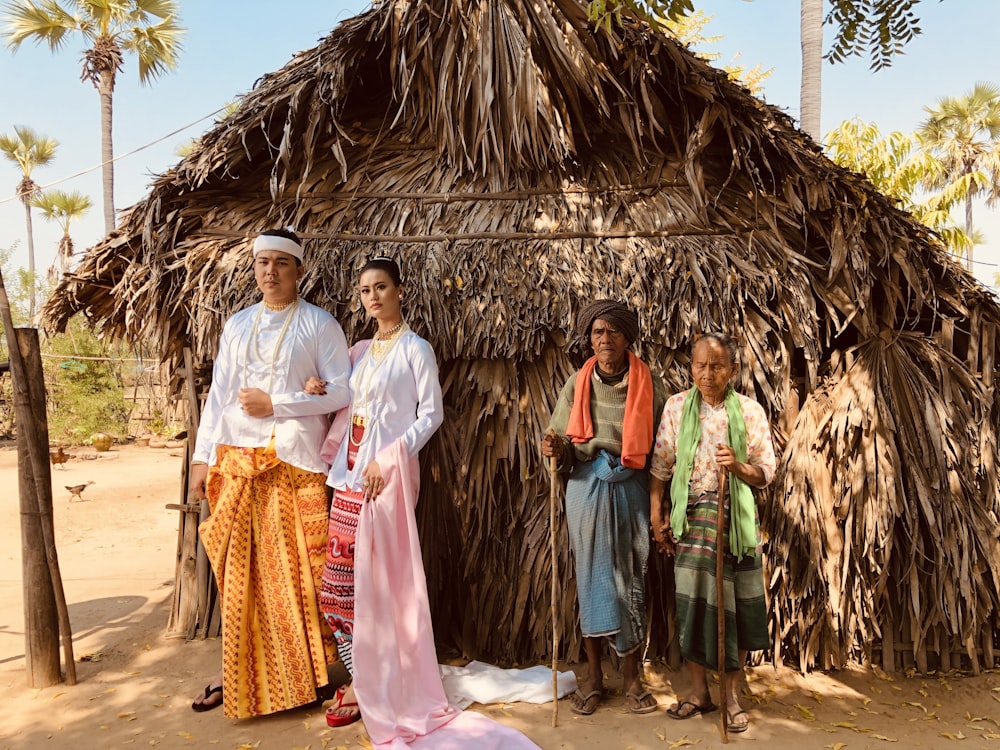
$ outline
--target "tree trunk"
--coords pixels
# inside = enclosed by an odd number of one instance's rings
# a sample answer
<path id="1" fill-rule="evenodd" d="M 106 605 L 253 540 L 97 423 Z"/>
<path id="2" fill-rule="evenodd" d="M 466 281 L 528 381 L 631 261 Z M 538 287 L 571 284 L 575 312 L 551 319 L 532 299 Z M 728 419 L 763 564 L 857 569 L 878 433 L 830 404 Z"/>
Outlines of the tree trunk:
<path id="1" fill-rule="evenodd" d="M 823 0 L 801 0 L 800 25 L 802 64 L 800 96 L 800 127 L 818 143 L 822 143 L 821 124 L 821 90 L 823 35 Z"/>
<path id="2" fill-rule="evenodd" d="M 971 195 L 966 197 L 965 208 L 965 231 L 970 243 L 969 245 L 967 259 L 967 268 L 970 273 L 973 273 L 973 251 L 974 247 L 973 242 L 973 201 Z"/>
<path id="3" fill-rule="evenodd" d="M 30 195 L 23 198 L 25 209 L 25 214 L 27 238 L 29 280 L 30 284 L 29 293 L 29 325 L 34 325 L 36 302 L 35 255 L 33 237 L 33 230 L 31 210 Z"/>
<path id="4" fill-rule="evenodd" d="M 115 81 L 115 70 L 102 70 L 100 74 L 100 85 L 99 89 L 101 106 L 101 139 L 102 145 L 101 154 L 102 162 L 103 202 L 105 233 L 109 234 L 115 228 L 114 189 L 114 172 L 112 131 L 113 113 L 113 93 Z"/>

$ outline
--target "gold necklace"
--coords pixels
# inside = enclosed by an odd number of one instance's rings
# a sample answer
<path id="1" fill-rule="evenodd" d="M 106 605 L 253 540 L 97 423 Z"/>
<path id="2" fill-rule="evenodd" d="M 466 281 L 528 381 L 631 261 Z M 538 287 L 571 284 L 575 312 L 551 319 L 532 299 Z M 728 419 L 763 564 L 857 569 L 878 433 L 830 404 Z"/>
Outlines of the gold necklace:
<path id="1" fill-rule="evenodd" d="M 282 325 L 268 364 L 269 370 L 266 393 L 270 393 L 270 389 L 273 382 L 275 363 L 285 336 L 298 305 L 298 296 L 284 308 L 290 308 Z M 260 352 L 258 337 L 260 321 L 266 302 L 258 308 L 247 343 L 244 365 L 243 379 L 244 387 L 249 386 L 248 373 L 250 357 L 250 348 L 252 344 L 256 360 L 261 362 L 265 361 Z"/>
<path id="2" fill-rule="evenodd" d="M 371 418 L 360 399 L 373 400 L 369 393 L 372 381 L 377 369 L 385 359 L 392 346 L 408 328 L 403 320 L 400 323 L 385 332 L 376 335 L 368 349 L 360 364 L 359 380 L 360 386 L 355 392 L 355 397 L 352 403 L 352 413 Z M 369 433 L 368 427 L 371 423 L 370 418 L 360 441 L 356 441 L 353 436 L 353 429 L 349 435 L 349 440 L 354 447 L 358 449 Z M 381 337 L 387 334 L 387 338 Z"/>
<path id="3" fill-rule="evenodd" d="M 371 347 L 372 355 L 380 361 L 388 351 L 394 341 L 395 337 L 403 330 L 404 323 L 401 319 L 399 323 L 383 332 L 378 332 L 372 342 Z"/>
<path id="4" fill-rule="evenodd" d="M 297 301 L 298 297 L 297 296 L 292 298 L 292 299 L 282 303 L 271 303 L 265 300 L 264 299 L 263 304 L 269 311 L 276 312 L 282 311 Z"/>

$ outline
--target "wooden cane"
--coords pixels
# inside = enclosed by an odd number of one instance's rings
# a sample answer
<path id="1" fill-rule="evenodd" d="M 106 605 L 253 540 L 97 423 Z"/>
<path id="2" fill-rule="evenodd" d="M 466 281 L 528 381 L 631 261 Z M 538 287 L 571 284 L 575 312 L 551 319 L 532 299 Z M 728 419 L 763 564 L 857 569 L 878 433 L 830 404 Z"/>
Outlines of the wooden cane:
<path id="1" fill-rule="evenodd" d="M 557 612 L 558 589 L 557 574 L 556 514 L 557 504 L 557 488 L 558 482 L 557 459 L 553 455 L 550 459 L 550 542 L 551 564 L 551 608 L 552 630 L 552 686 L 553 696 L 552 727 L 556 727 L 558 720 L 558 662 L 559 634 Z"/>
<path id="2" fill-rule="evenodd" d="M 725 626 L 724 567 L 723 563 L 724 549 L 724 533 L 723 512 L 726 483 L 726 467 L 720 467 L 718 480 L 717 503 L 716 536 L 717 638 L 717 654 L 718 672 L 720 680 L 720 731 L 722 742 L 728 744 L 728 693 L 726 679 L 725 663 L 726 657 Z"/>

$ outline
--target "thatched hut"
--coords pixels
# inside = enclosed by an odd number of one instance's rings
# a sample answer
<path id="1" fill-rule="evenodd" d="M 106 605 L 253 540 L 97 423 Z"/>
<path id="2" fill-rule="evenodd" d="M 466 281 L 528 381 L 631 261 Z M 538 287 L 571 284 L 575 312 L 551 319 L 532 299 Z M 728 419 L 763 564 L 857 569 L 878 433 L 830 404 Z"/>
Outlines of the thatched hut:
<path id="1" fill-rule="evenodd" d="M 305 297 L 335 312 L 352 340 L 367 333 L 351 281 L 366 258 L 381 252 L 400 258 L 410 287 L 406 318 L 437 350 L 448 409 L 446 424 L 425 452 L 420 518 L 438 639 L 471 655 L 507 662 L 540 658 L 549 648 L 548 478 L 536 446 L 560 385 L 581 359 L 571 323 L 579 306 L 598 296 L 617 296 L 641 310 L 641 352 L 677 391 L 687 386 L 688 353 L 693 334 L 710 328 L 735 333 L 743 343 L 743 389 L 766 405 L 782 455 L 779 475 L 762 500 L 775 655 L 808 668 L 873 657 L 885 666 L 949 667 L 959 654 L 975 668 L 992 665 L 1000 567 L 997 539 L 997 408 L 992 389 L 1000 306 L 945 253 L 935 238 L 857 175 L 837 167 L 787 118 L 645 23 L 629 19 L 611 31 L 590 28 L 581 0 L 386 0 L 340 25 L 316 46 L 265 78 L 174 169 L 156 179 L 147 198 L 124 213 L 118 230 L 92 249 L 49 301 L 44 314 L 56 329 L 81 312 L 114 337 L 160 342 L 162 357 L 179 362 L 186 346 L 207 370 L 224 318 L 256 297 L 245 241 L 263 226 L 292 225 L 308 240 Z M 672 573 L 662 559 L 652 569 L 653 651 L 668 650 Z M 563 632 L 575 633 L 575 588 L 564 585 Z M 557 575 L 566 582 L 573 575 L 564 535 Z M 580 643 L 563 638 L 570 657 Z"/>

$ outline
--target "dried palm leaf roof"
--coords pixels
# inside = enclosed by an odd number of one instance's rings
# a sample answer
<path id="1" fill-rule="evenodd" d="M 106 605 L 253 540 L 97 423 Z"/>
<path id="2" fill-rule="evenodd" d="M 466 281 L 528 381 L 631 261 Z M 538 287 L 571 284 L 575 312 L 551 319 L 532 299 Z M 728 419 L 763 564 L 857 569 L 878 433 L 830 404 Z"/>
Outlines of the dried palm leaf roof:
<path id="1" fill-rule="evenodd" d="M 572 324 L 578 307 L 599 296 L 619 297 L 639 309 L 644 333 L 637 347 L 675 391 L 687 387 L 688 347 L 696 331 L 723 329 L 743 340 L 742 388 L 766 405 L 784 453 L 778 478 L 762 500 L 769 550 L 775 648 L 809 666 L 869 655 L 873 635 L 887 639 L 886 664 L 895 659 L 892 640 L 944 660 L 955 642 L 977 663 L 975 647 L 997 614 L 1000 555 L 984 519 L 997 517 L 996 409 L 991 398 L 998 303 L 948 256 L 934 237 L 859 176 L 834 165 L 790 120 L 646 24 L 629 19 L 612 33 L 590 29 L 581 0 L 400 0 L 377 3 L 260 82 L 176 167 L 155 180 L 146 199 L 124 212 L 118 230 L 92 249 L 44 307 L 49 326 L 60 328 L 80 312 L 117 338 L 161 341 L 163 357 L 178 360 L 189 345 L 200 363 L 210 363 L 224 318 L 256 298 L 246 241 L 265 226 L 291 225 L 307 240 L 304 296 L 336 313 L 352 340 L 363 335 L 365 320 L 350 289 L 358 268 L 376 252 L 400 257 L 408 287 L 406 318 L 435 346 L 450 417 L 425 455 L 422 515 L 439 638 L 455 640 L 466 654 L 521 661 L 547 652 L 547 478 L 536 448 L 558 388 L 579 360 Z M 976 595 L 939 600 L 937 586 L 976 570 Z M 930 572 L 928 544 L 946 529 L 960 549 Z M 574 596 L 567 586 L 564 631 L 573 632 Z M 661 560 L 653 577 L 669 592 L 673 580 Z M 671 632 L 657 625 L 652 644 L 661 649 Z M 571 575 L 565 543 L 559 573 Z M 906 575 L 904 587 L 889 586 L 889 575 Z M 925 451 L 928 429 L 940 451 Z"/>

